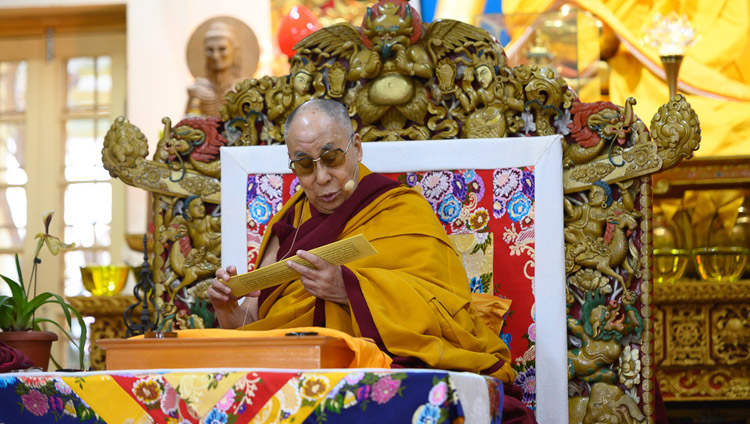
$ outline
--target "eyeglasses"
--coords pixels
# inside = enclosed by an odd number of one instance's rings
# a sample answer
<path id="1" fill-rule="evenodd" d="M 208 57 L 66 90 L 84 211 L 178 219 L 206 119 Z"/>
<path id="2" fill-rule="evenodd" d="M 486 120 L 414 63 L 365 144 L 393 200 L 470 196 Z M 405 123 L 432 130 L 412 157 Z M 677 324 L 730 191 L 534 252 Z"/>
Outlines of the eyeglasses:
<path id="1" fill-rule="evenodd" d="M 354 132 L 350 136 L 346 149 L 339 148 L 328 150 L 322 153 L 319 158 L 313 159 L 310 157 L 305 157 L 289 161 L 289 168 L 299 177 L 308 175 L 314 172 L 315 166 L 315 162 L 319 162 L 327 168 L 335 168 L 341 166 L 346 163 L 346 154 L 350 147 L 353 140 Z"/>

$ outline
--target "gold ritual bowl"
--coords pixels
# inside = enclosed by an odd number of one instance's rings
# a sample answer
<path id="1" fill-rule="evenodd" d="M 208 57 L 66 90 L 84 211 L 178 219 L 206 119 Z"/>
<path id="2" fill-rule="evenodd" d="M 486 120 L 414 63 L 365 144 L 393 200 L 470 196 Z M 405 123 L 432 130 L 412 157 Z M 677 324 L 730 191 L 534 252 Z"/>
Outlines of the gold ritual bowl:
<path id="1" fill-rule="evenodd" d="M 730 247 L 707 247 L 694 249 L 693 254 L 697 267 L 698 273 L 703 280 L 711 282 L 735 282 L 741 277 L 748 259 L 748 249 L 743 247 L 732 246 Z"/>
<path id="2" fill-rule="evenodd" d="M 656 283 L 673 283 L 681 278 L 685 272 L 690 259 L 690 251 L 685 249 L 656 248 L 653 252 L 654 262 L 653 266 L 654 272 L 654 279 Z"/>
<path id="3" fill-rule="evenodd" d="M 84 287 L 95 296 L 114 296 L 119 294 L 122 290 L 127 280 L 128 274 L 130 271 L 130 267 L 123 265 L 105 265 L 103 266 L 95 265 L 80 267 Z"/>

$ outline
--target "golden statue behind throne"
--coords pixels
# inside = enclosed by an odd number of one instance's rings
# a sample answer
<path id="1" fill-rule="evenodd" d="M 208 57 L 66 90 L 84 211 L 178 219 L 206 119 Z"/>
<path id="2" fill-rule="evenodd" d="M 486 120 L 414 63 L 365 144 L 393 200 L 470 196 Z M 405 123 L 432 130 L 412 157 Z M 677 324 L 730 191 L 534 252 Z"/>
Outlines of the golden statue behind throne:
<path id="1" fill-rule="evenodd" d="M 188 98 L 186 114 L 190 116 L 209 116 L 218 117 L 220 108 L 224 101 L 224 95 L 232 89 L 235 84 L 253 75 L 257 67 L 259 56 L 259 47 L 257 39 L 251 29 L 241 21 L 228 17 L 217 17 L 204 22 L 194 32 L 188 44 L 186 54 L 189 67 L 192 74 L 196 79 L 195 83 L 188 88 Z"/>

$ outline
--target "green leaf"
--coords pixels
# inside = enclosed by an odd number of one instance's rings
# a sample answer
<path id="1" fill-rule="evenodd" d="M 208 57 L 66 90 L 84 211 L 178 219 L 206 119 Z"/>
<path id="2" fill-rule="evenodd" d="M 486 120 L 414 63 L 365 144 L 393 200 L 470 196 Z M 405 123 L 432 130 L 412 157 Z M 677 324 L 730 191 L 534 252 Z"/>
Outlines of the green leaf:
<path id="1" fill-rule="evenodd" d="M 30 301 L 23 307 L 25 313 L 30 313 L 37 310 L 42 306 L 47 303 L 53 303 L 53 301 L 49 300 L 53 296 L 52 293 L 46 292 L 38 295 Z"/>
<path id="2" fill-rule="evenodd" d="M 371 385 L 378 381 L 379 379 L 375 374 L 371 373 L 366 373 L 362 380 L 361 380 L 360 384 L 365 385 Z"/>
<path id="3" fill-rule="evenodd" d="M 332 401 L 327 403 L 327 405 L 328 409 L 340 415 L 343 408 L 343 397 L 339 393 Z"/>
<path id="4" fill-rule="evenodd" d="M 74 308 L 73 310 L 79 320 L 79 324 L 81 327 L 81 337 L 77 342 L 69 332 L 56 321 L 45 318 L 35 318 L 35 324 L 38 328 L 38 323 L 49 323 L 59 328 L 64 335 L 68 338 L 79 351 L 79 369 L 85 369 L 84 362 L 84 349 L 83 349 L 87 334 L 85 323 L 78 312 Z M 53 361 L 58 368 L 60 365 L 53 358 Z M 68 321 L 68 327 L 70 327 L 70 321 Z"/>
<path id="5" fill-rule="evenodd" d="M 26 394 L 29 393 L 30 389 L 24 384 L 16 384 L 15 389 L 15 391 L 16 395 L 21 396 Z"/>
<path id="6" fill-rule="evenodd" d="M 483 287 L 484 294 L 485 293 L 493 293 L 493 290 L 491 290 L 492 286 L 493 275 L 492 272 L 488 272 L 490 273 L 485 273 L 481 275 L 480 276 L 480 281 Z"/>
<path id="7" fill-rule="evenodd" d="M 17 271 L 18 279 L 20 283 L 20 285 L 23 291 L 24 297 L 26 299 L 27 295 L 23 282 L 23 277 L 19 259 L 17 252 L 15 255 L 15 262 Z"/>
<path id="8" fill-rule="evenodd" d="M 11 291 L 11 297 L 15 299 L 19 302 L 24 302 L 27 298 L 25 292 L 22 285 L 11 279 L 1 274 L 0 276 L 8 285 Z"/>

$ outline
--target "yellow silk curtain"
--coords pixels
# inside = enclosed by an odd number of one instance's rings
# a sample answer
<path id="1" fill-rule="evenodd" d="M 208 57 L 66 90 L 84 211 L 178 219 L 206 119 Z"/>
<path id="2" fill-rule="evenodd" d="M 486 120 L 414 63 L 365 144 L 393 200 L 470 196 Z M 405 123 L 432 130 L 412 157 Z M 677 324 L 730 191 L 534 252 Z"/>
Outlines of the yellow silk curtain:
<path id="1" fill-rule="evenodd" d="M 638 101 L 635 112 L 648 124 L 652 116 L 669 97 L 657 50 L 640 42 L 646 26 L 657 12 L 664 15 L 672 11 L 687 15 L 702 38 L 687 50 L 680 74 L 680 91 L 684 93 L 700 118 L 703 138 L 697 156 L 750 155 L 750 6 L 746 0 L 691 0 L 687 1 L 667 0 L 577 0 L 570 3 L 593 13 L 614 31 L 622 42 L 618 51 L 610 60 L 610 98 L 612 102 L 623 105 L 628 97 L 635 97 Z M 503 0 L 503 11 L 508 14 L 521 13 L 535 13 L 559 7 L 564 2 L 552 0 Z"/>

